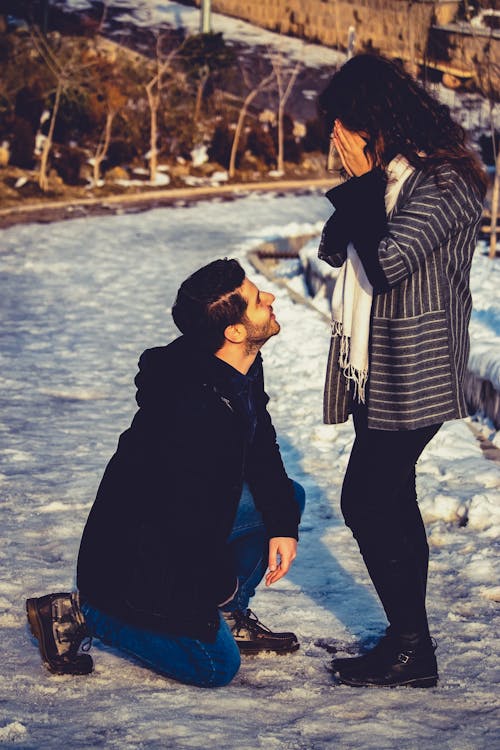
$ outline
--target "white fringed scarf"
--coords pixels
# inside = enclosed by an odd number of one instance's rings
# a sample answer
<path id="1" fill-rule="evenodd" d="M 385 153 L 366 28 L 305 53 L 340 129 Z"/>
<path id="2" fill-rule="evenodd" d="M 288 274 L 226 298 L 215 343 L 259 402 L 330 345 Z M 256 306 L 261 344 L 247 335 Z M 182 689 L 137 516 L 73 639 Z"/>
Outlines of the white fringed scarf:
<path id="1" fill-rule="evenodd" d="M 371 312 L 373 293 L 373 288 L 367 277 L 361 261 L 352 243 L 348 243 L 347 256 L 335 284 L 332 300 L 332 335 L 341 337 L 339 360 L 340 367 L 345 377 L 354 382 L 354 397 L 365 403 L 365 392 L 369 369 L 369 344 Z M 388 179 L 385 194 L 386 214 L 390 215 L 394 208 L 402 185 L 415 169 L 404 156 L 398 155 L 390 162 L 386 171 Z"/>

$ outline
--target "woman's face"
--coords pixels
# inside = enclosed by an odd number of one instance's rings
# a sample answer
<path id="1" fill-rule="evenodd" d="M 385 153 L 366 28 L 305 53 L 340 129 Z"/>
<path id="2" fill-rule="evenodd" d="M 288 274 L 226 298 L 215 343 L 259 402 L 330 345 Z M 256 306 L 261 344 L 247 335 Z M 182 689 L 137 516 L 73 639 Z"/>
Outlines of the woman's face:
<path id="1" fill-rule="evenodd" d="M 366 150 L 372 157 L 374 163 L 378 166 L 383 165 L 384 161 L 385 144 L 381 133 L 377 133 L 376 135 L 371 135 L 366 129 L 354 129 L 343 123 L 339 117 L 334 123 L 332 130 L 332 136 L 335 126 L 335 122 L 339 122 L 342 126 L 344 130 L 351 134 L 355 134 L 363 139 L 366 144 Z"/>

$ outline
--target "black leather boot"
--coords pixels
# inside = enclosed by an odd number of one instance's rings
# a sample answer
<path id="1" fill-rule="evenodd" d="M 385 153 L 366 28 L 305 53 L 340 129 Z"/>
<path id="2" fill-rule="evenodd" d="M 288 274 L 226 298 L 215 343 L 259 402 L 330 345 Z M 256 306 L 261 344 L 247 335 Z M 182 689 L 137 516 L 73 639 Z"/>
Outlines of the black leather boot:
<path id="1" fill-rule="evenodd" d="M 372 666 L 379 662 L 383 662 L 389 653 L 393 653 L 394 649 L 394 636 L 391 631 L 390 625 L 386 630 L 385 634 L 373 648 L 357 656 L 343 657 L 333 658 L 331 662 L 331 671 L 338 672 L 345 668 L 350 671 L 355 670 L 359 667 L 364 668 L 368 665 Z"/>
<path id="2" fill-rule="evenodd" d="M 427 688 L 436 686 L 438 679 L 438 672 L 435 654 L 435 645 L 428 635 L 422 636 L 418 634 L 406 634 L 386 640 L 383 650 L 379 650 L 378 656 L 370 658 L 368 653 L 364 659 L 357 659 L 347 660 L 353 665 L 346 663 L 337 668 L 339 681 L 350 686 L 374 686 L 387 687 L 406 686 Z"/>
<path id="3" fill-rule="evenodd" d="M 93 671 L 93 661 L 90 654 L 81 652 L 90 649 L 91 639 L 79 605 L 78 592 L 64 592 L 51 594 L 36 598 L 29 598 L 26 602 L 27 617 L 31 631 L 37 640 L 43 662 L 50 671 L 56 674 L 86 675 Z"/>

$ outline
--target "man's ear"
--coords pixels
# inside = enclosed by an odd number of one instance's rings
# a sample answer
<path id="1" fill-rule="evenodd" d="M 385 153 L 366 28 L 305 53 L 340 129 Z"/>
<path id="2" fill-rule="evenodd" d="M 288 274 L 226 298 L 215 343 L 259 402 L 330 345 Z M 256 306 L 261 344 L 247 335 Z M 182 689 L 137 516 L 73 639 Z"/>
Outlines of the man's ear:
<path id="1" fill-rule="evenodd" d="M 231 325 L 227 326 L 224 332 L 224 336 L 227 341 L 234 344 L 239 344 L 246 340 L 247 334 L 245 326 L 241 323 Z"/>

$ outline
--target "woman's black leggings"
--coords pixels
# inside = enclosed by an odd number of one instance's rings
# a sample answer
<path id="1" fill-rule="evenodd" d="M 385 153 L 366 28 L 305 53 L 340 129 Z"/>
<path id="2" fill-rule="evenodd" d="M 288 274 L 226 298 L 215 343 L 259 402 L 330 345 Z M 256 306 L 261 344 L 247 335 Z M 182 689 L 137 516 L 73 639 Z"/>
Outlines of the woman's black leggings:
<path id="1" fill-rule="evenodd" d="M 356 435 L 343 484 L 341 506 L 345 521 L 357 541 L 370 576 L 384 608 L 392 631 L 397 634 L 419 634 L 425 637 L 429 633 L 425 604 L 429 550 L 425 531 L 417 501 L 415 481 L 415 465 L 424 448 L 440 428 L 441 424 L 409 431 L 389 431 L 368 429 L 366 406 L 357 404 L 353 412 Z"/>

